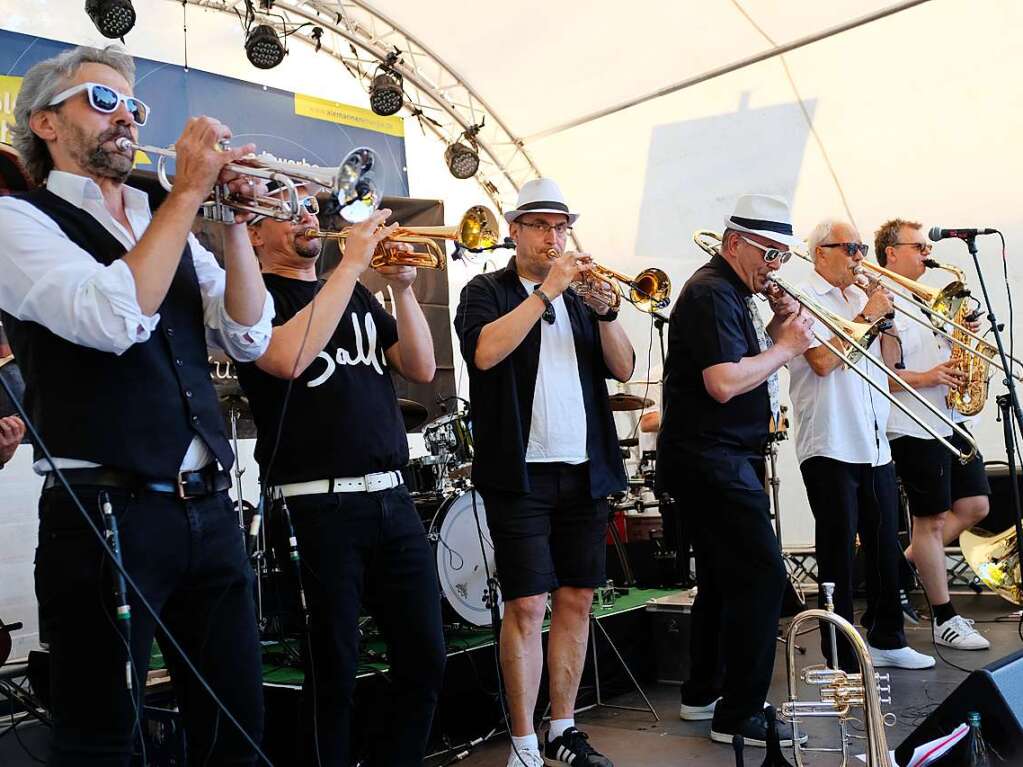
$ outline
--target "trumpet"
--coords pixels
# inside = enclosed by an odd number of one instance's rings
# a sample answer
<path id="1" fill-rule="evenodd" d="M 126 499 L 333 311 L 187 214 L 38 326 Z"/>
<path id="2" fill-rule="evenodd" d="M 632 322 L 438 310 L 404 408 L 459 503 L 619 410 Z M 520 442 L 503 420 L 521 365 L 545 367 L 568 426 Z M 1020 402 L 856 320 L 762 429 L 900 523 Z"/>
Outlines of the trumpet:
<path id="1" fill-rule="evenodd" d="M 569 285 L 578 295 L 589 303 L 606 306 L 609 311 L 617 311 L 624 295 L 622 285 L 629 288 L 628 301 L 642 312 L 653 312 L 665 307 L 670 303 L 671 281 L 665 272 L 656 268 L 648 268 L 631 278 L 607 267 L 594 263 L 593 268 Z M 546 252 L 549 259 L 559 258 L 563 253 L 552 247 Z"/>
<path id="2" fill-rule="evenodd" d="M 496 215 L 487 206 L 473 206 L 465 212 L 456 226 L 399 227 L 384 241 L 379 244 L 370 264 L 375 270 L 385 266 L 412 266 L 417 268 L 444 270 L 446 263 L 445 251 L 436 243 L 437 239 L 454 241 L 457 246 L 470 250 L 493 248 L 499 241 L 499 229 Z M 349 235 L 350 230 L 346 229 L 336 232 L 310 229 L 303 233 L 305 237 L 345 241 Z M 403 242 L 422 245 L 426 250 L 403 251 L 386 248 L 386 242 Z"/>
<path id="3" fill-rule="evenodd" d="M 279 159 L 268 155 L 255 155 L 224 166 L 226 170 L 279 183 L 288 196 L 284 199 L 265 196 L 249 199 L 232 196 L 223 185 L 215 185 L 213 192 L 213 199 L 203 203 L 203 215 L 212 220 L 234 224 L 234 212 L 245 212 L 280 220 L 298 220 L 302 213 L 297 187 L 307 183 L 326 188 L 341 206 L 340 213 L 345 219 L 354 223 L 364 220 L 379 206 L 382 197 L 371 171 L 377 163 L 376 153 L 365 146 L 351 151 L 337 168 L 327 168 Z M 174 149 L 137 144 L 124 137 L 115 140 L 116 146 L 123 151 L 143 152 L 157 157 L 157 176 L 162 187 L 169 192 L 174 187 L 167 174 L 167 161 L 178 156 Z"/>
<path id="4" fill-rule="evenodd" d="M 813 335 L 822 345 L 838 357 L 852 371 L 952 453 L 965 465 L 976 455 L 978 448 L 972 436 L 913 388 L 903 383 L 901 388 L 944 424 L 948 426 L 962 438 L 968 446 L 967 451 L 962 451 L 942 436 L 889 392 L 887 386 L 875 382 L 869 375 L 855 366 L 863 358 L 886 373 L 892 380 L 900 380 L 899 376 L 867 348 L 854 333 L 846 332 L 850 322 L 835 315 L 773 273 L 768 280 L 794 299 L 838 338 L 848 345 L 848 353 L 814 331 Z M 694 232 L 693 239 L 704 251 L 717 256 L 721 236 L 706 230 Z M 862 336 L 863 341 L 871 341 L 888 326 Z"/>

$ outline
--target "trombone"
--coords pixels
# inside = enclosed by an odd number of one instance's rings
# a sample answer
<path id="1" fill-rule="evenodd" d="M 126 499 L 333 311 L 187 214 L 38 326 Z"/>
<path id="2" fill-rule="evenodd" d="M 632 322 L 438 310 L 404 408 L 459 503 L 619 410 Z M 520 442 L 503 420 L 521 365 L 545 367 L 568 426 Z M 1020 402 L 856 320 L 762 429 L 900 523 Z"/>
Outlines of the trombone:
<path id="1" fill-rule="evenodd" d="M 845 327 L 848 322 L 828 311 L 780 278 L 772 274 L 767 280 L 789 295 L 840 339 L 851 347 L 849 354 L 814 331 L 813 335 L 822 345 L 834 354 L 869 385 L 951 452 L 965 465 L 976 455 L 978 449 L 973 437 L 914 389 L 902 383 L 901 388 L 938 419 L 962 437 L 970 447 L 964 452 L 940 435 L 911 409 L 895 398 L 886 387 L 877 383 L 866 373 L 855 366 L 862 357 L 885 372 L 891 380 L 901 381 L 900 377 L 880 359 L 866 348 L 854 334 L 846 332 Z M 717 256 L 721 237 L 713 232 L 702 230 L 693 234 L 694 241 L 707 252 Z M 872 341 L 874 337 L 865 335 L 862 339 Z M 716 240 L 718 245 L 714 245 L 708 240 Z M 869 328 L 877 327 L 877 322 Z M 886 330 L 890 324 L 880 330 Z"/>
<path id="2" fill-rule="evenodd" d="M 651 313 L 664 308 L 670 303 L 671 284 L 670 279 L 665 272 L 657 268 L 647 268 L 632 278 L 594 262 L 593 268 L 571 283 L 570 287 L 582 297 L 607 305 L 609 310 L 616 311 L 619 307 L 624 294 L 621 286 L 629 287 L 628 301 L 641 311 Z M 552 247 L 547 252 L 547 256 L 552 259 L 560 257 L 563 253 Z"/>
<path id="3" fill-rule="evenodd" d="M 224 166 L 226 170 L 279 183 L 288 196 L 283 200 L 276 197 L 262 196 L 251 199 L 238 198 L 229 194 L 223 185 L 215 185 L 213 192 L 213 199 L 203 203 L 203 216 L 216 221 L 233 223 L 235 211 L 251 213 L 279 220 L 298 220 L 302 213 L 297 187 L 307 183 L 326 188 L 337 200 L 341 207 L 340 213 L 345 219 L 354 223 L 364 220 L 379 206 L 382 196 L 376 184 L 372 171 L 377 162 L 376 152 L 366 147 L 352 150 L 337 168 L 328 168 L 278 159 L 266 154 L 247 157 Z M 177 156 L 175 149 L 137 144 L 124 137 L 115 140 L 116 146 L 123 151 L 143 152 L 157 157 L 157 176 L 162 187 L 169 192 L 174 187 L 167 174 L 167 161 Z"/>
<path id="4" fill-rule="evenodd" d="M 959 314 L 963 301 L 970 296 L 970 291 L 964 285 L 962 271 L 954 266 L 927 259 L 924 263 L 930 268 L 935 268 L 951 272 L 956 275 L 957 279 L 940 289 L 912 280 L 871 262 L 863 261 L 854 269 L 854 273 L 865 278 L 869 284 L 879 283 L 882 277 L 904 288 L 906 292 L 887 284 L 882 283 L 891 293 L 929 316 L 928 322 L 897 302 L 893 302 L 893 307 L 912 321 L 940 335 L 952 344 L 974 355 L 987 364 L 995 367 L 1023 383 L 1023 376 L 1014 372 L 1006 370 L 997 357 L 985 354 L 946 330 L 947 325 L 981 345 L 990 346 L 982 337 L 954 319 Z M 1011 362 L 1023 366 L 1019 359 L 1007 355 Z M 867 271 L 873 272 L 876 276 L 868 275 Z"/>
<path id="5" fill-rule="evenodd" d="M 412 266 L 418 268 L 444 270 L 446 263 L 445 252 L 436 239 L 455 241 L 457 246 L 469 250 L 491 249 L 500 242 L 498 222 L 494 213 L 485 206 L 473 206 L 464 213 L 457 226 L 398 227 L 386 241 L 380 243 L 369 265 L 376 270 L 384 266 Z M 303 233 L 305 237 L 333 240 L 343 243 L 351 231 L 346 229 L 336 232 L 310 229 Z M 424 246 L 426 251 L 395 251 L 385 247 L 385 242 L 405 242 Z"/>

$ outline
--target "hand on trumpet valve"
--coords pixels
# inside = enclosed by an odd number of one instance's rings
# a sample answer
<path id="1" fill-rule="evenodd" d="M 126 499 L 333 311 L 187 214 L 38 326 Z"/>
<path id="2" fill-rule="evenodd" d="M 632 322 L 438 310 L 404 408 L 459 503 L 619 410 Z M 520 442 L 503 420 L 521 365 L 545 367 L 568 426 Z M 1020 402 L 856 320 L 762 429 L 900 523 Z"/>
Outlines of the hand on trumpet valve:
<path id="1" fill-rule="evenodd" d="M 417 270 L 414 266 L 406 265 L 385 265 L 376 270 L 386 282 L 391 283 L 393 290 L 401 290 L 410 287 L 417 277 Z M 383 241 L 380 246 L 390 253 L 396 254 L 412 252 L 414 248 L 412 244 L 404 242 Z"/>
<path id="2" fill-rule="evenodd" d="M 339 268 L 356 269 L 358 274 L 362 274 L 369 266 L 373 256 L 381 242 L 388 238 L 398 227 L 398 223 L 394 223 L 388 226 L 384 226 L 384 222 L 391 213 L 391 209 L 379 209 L 364 221 L 354 225 L 348 230 L 348 234 L 343 246 L 343 256 Z"/>
<path id="3" fill-rule="evenodd" d="M 592 260 L 588 255 L 569 251 L 556 256 L 551 259 L 551 265 L 546 278 L 540 287 L 551 300 L 565 291 L 571 283 L 579 279 L 582 274 L 593 268 Z"/>
<path id="4" fill-rule="evenodd" d="M 229 128 L 213 118 L 202 116 L 189 119 L 181 135 L 175 143 L 175 181 L 172 193 L 189 194 L 197 198 L 197 204 L 206 198 L 216 183 L 227 184 L 231 192 L 248 196 L 259 193 L 261 186 L 235 172 L 224 170 L 224 166 L 233 163 L 254 151 L 255 144 L 247 144 L 237 148 L 223 148 L 223 143 L 230 139 L 231 133 Z M 238 224 L 250 219 L 252 214 L 238 213 L 235 218 Z"/>

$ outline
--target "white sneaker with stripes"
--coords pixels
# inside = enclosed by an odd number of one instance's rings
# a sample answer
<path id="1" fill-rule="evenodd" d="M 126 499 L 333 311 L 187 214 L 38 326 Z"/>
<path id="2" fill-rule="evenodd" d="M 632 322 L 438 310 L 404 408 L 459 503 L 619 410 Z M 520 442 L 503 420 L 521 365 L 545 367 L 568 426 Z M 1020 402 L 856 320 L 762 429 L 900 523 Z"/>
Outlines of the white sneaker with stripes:
<path id="1" fill-rule="evenodd" d="M 519 748 L 518 750 L 512 749 L 506 767 L 544 767 L 544 761 L 538 748 Z"/>
<path id="2" fill-rule="evenodd" d="M 963 617 L 958 614 L 943 623 L 934 623 L 933 628 L 933 635 L 936 643 L 950 648 L 962 650 L 986 650 L 990 648 L 990 642 L 974 628 L 974 621 Z"/>

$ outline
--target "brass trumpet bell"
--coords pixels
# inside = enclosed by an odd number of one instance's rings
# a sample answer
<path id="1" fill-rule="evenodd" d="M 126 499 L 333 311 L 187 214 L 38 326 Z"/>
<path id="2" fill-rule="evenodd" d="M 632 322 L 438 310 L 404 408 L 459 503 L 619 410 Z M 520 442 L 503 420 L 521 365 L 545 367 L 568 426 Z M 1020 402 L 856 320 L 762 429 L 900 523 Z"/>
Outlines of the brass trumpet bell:
<path id="1" fill-rule="evenodd" d="M 665 307 L 670 302 L 671 284 L 668 274 L 657 268 L 648 268 L 639 273 L 630 283 L 630 300 L 641 311 L 647 312 Z"/>
<path id="2" fill-rule="evenodd" d="M 959 537 L 960 546 L 964 558 L 978 578 L 993 591 L 1011 603 L 1018 605 L 1023 604 L 1023 584 L 1017 547 L 1015 527 L 1011 527 L 1001 533 L 996 534 L 977 528 L 962 532 Z"/>

